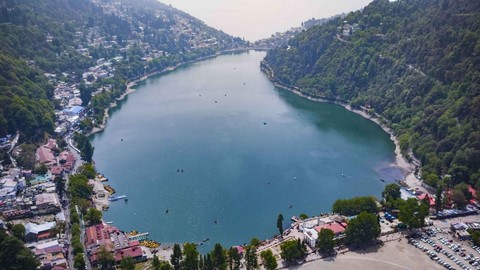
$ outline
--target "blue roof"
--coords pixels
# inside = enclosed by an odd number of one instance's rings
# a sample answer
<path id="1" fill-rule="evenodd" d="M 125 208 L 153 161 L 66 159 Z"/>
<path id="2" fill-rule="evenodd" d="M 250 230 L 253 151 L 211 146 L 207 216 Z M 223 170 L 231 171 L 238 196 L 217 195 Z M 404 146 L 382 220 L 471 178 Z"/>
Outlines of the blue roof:
<path id="1" fill-rule="evenodd" d="M 64 111 L 68 113 L 74 114 L 78 114 L 85 108 L 81 106 L 73 106 L 73 107 L 69 109 L 65 109 Z"/>

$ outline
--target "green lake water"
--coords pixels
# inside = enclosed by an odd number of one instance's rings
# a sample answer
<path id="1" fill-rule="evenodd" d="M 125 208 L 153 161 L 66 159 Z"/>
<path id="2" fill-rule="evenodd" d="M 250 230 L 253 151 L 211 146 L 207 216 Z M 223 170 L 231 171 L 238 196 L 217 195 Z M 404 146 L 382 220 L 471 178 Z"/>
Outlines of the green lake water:
<path id="1" fill-rule="evenodd" d="M 94 158 L 97 169 L 107 177 L 118 194 L 127 194 L 130 200 L 113 202 L 103 218 L 124 230 L 148 231 L 153 239 L 163 243 L 198 242 L 205 238 L 211 239 L 201 247 L 201 251 L 211 250 L 217 241 L 226 246 L 247 243 L 253 236 L 262 239 L 269 238 L 277 233 L 276 225 L 277 215 L 282 212 L 288 226 L 290 216 L 302 213 L 313 215 L 330 211 L 332 203 L 337 199 L 363 195 L 373 195 L 379 197 L 384 185 L 402 176 L 399 170 L 390 166 L 394 160 L 394 145 L 389 139 L 389 135 L 374 123 L 339 106 L 311 101 L 275 87 L 259 69 L 259 64 L 266 52 L 249 51 L 242 53 L 224 55 L 185 66 L 169 73 L 152 77 L 139 85 L 136 92 L 130 95 L 113 110 L 104 131 L 93 136 L 92 141 L 95 148 Z"/>

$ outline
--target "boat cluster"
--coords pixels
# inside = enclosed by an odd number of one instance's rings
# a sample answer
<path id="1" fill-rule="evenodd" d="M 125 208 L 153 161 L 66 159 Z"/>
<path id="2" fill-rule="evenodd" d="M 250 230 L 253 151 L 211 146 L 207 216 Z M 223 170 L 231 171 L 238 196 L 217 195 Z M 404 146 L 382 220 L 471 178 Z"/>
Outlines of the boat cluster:
<path id="1" fill-rule="evenodd" d="M 152 240 L 144 240 L 140 242 L 140 245 L 150 248 L 158 248 L 160 245 L 161 244 L 157 242 Z"/>

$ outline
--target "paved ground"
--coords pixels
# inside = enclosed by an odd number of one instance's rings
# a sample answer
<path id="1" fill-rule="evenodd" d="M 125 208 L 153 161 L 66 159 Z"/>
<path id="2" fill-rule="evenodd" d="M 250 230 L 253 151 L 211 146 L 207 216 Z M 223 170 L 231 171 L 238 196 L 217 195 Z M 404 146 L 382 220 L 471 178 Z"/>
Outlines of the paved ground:
<path id="1" fill-rule="evenodd" d="M 289 267 L 288 269 L 310 270 L 323 269 L 327 270 L 332 269 L 367 269 L 371 270 L 402 269 L 439 269 L 445 269 L 428 258 L 428 256 L 411 245 L 407 244 L 407 240 L 403 239 L 401 242 L 395 241 L 388 242 L 381 246 L 371 248 L 363 250 L 348 252 L 344 254 L 339 254 L 335 257 L 311 262 L 298 267 Z"/>

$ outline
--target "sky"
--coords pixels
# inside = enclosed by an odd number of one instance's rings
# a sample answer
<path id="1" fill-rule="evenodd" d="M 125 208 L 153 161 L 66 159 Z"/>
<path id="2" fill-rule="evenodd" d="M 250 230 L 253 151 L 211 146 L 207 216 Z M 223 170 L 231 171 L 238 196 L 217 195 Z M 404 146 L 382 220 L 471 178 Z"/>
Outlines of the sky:
<path id="1" fill-rule="evenodd" d="M 186 12 L 193 16 L 198 18 L 203 21 L 208 25 L 232 35 L 241 37 L 247 40 L 252 41 L 267 37 L 276 32 L 282 32 L 294 27 L 300 26 L 302 22 L 307 20 L 313 17 L 317 19 L 329 17 L 344 12 L 357 10 L 367 5 L 371 0 L 160 0 L 160 2 L 171 5 L 176 8 Z"/>

